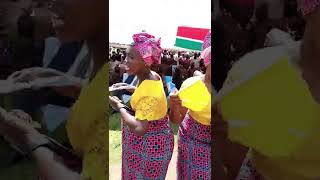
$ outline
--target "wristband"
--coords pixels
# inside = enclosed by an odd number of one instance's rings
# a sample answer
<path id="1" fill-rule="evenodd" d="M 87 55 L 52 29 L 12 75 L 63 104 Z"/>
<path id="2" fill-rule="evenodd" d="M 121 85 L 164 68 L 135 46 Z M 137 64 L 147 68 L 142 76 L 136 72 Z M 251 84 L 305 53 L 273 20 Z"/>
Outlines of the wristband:
<path id="1" fill-rule="evenodd" d="M 122 106 L 118 108 L 118 111 L 120 111 L 120 109 L 124 108 L 124 109 L 130 113 L 133 113 L 134 111 L 132 109 L 125 105 L 122 105 Z"/>
<path id="2" fill-rule="evenodd" d="M 39 148 L 44 147 L 50 150 L 52 150 L 49 143 L 46 143 L 38 145 L 31 149 L 30 153 L 31 153 L 38 149 Z"/>
<path id="3" fill-rule="evenodd" d="M 118 111 L 120 111 L 120 109 L 124 108 L 125 110 L 125 105 L 124 105 L 120 107 L 118 107 Z"/>
<path id="4" fill-rule="evenodd" d="M 33 152 L 39 148 L 42 147 L 44 147 L 52 151 L 57 153 L 58 151 L 59 153 L 59 146 L 57 146 L 56 142 L 52 139 L 46 136 L 47 137 L 43 137 L 46 139 L 46 142 L 45 142 L 38 144 L 31 148 L 30 149 L 28 154 L 32 153 Z"/>

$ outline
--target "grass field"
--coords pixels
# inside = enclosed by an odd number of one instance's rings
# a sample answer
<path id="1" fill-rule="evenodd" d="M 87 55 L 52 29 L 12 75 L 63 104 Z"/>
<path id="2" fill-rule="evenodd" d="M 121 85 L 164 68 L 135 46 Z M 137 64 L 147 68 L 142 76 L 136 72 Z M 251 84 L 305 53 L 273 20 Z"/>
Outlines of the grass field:
<path id="1" fill-rule="evenodd" d="M 116 180 L 121 179 L 121 149 L 121 132 L 120 115 L 116 113 L 116 114 L 111 115 L 109 119 L 109 156 L 110 176 L 111 174 L 113 175 L 108 178 L 111 180 Z M 177 138 L 178 126 L 176 125 L 170 125 L 173 129 L 175 135 L 174 139 L 175 141 L 174 148 L 174 152 L 168 170 L 167 176 L 166 180 L 172 180 L 176 179 L 176 170 L 177 148 Z"/>

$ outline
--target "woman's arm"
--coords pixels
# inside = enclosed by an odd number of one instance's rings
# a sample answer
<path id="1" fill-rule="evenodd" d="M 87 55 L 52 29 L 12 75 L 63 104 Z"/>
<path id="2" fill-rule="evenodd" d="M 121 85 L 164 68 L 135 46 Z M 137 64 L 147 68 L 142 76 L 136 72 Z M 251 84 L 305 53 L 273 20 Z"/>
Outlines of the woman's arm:
<path id="1" fill-rule="evenodd" d="M 181 106 L 182 107 L 178 107 L 170 108 L 169 117 L 172 123 L 179 124 L 182 122 L 188 110 L 188 109 Z"/>
<path id="2" fill-rule="evenodd" d="M 246 147 L 240 144 L 231 141 L 227 139 L 216 139 L 215 146 L 216 147 L 221 160 L 223 165 L 227 170 L 227 175 L 229 179 L 234 179 L 238 176 L 239 172 L 247 153 L 249 149 Z"/>
<path id="3" fill-rule="evenodd" d="M 33 157 L 36 162 L 37 169 L 41 179 L 50 180 L 55 180 L 59 179 L 64 180 L 62 179 L 75 180 L 79 180 L 81 179 L 81 175 L 79 173 L 75 172 L 72 171 L 56 160 L 55 157 L 56 155 L 50 150 L 44 147 L 41 147 L 33 151 L 32 155 Z"/>
<path id="4" fill-rule="evenodd" d="M 213 143 L 211 159 L 212 157 L 212 166 L 212 177 L 215 177 L 215 179 L 224 180 L 228 180 L 227 176 L 227 172 L 225 170 L 223 162 L 221 158 L 221 156 L 216 147 L 216 143 Z"/>
<path id="5" fill-rule="evenodd" d="M 228 125 L 226 121 L 222 118 L 221 111 L 218 105 L 213 106 L 213 119 L 212 124 L 214 136 L 213 135 L 214 148 L 214 152 L 216 152 L 221 160 L 223 164 L 223 165 L 227 170 L 227 175 L 229 179 L 235 179 L 238 175 L 243 162 L 249 149 L 249 148 L 238 143 L 233 142 L 228 139 Z"/>
<path id="6" fill-rule="evenodd" d="M 178 92 L 173 92 L 175 93 L 170 95 L 170 100 L 169 105 L 170 103 L 170 108 L 169 117 L 171 122 L 176 124 L 180 124 L 183 120 L 188 110 L 188 109 L 182 106 L 182 103 L 178 96 L 175 94 Z"/>
<path id="7" fill-rule="evenodd" d="M 128 113 L 126 109 L 122 108 L 120 108 L 120 110 L 121 118 L 124 124 L 128 126 L 129 128 L 134 134 L 142 136 L 147 132 L 148 128 L 148 121 L 142 121 L 138 120 L 133 116 L 129 113 Z"/>
<path id="8" fill-rule="evenodd" d="M 120 99 L 116 97 L 109 96 L 109 102 L 111 106 L 119 111 L 121 115 L 121 118 L 124 124 L 127 125 L 130 130 L 134 133 L 138 135 L 142 136 L 147 132 L 148 128 L 148 122 L 147 120 L 143 120 L 143 121 L 138 119 L 134 116 L 129 113 L 124 107 L 125 107 L 122 103 Z M 146 108 L 144 106 L 146 105 L 145 102 L 140 101 L 140 102 L 138 103 L 141 108 L 136 108 L 141 110 L 139 111 L 144 111 L 142 110 Z"/>
<path id="9" fill-rule="evenodd" d="M 80 94 L 82 87 L 80 86 L 67 86 L 65 87 L 53 87 L 52 89 L 57 93 L 62 96 L 77 99 Z"/>
<path id="10" fill-rule="evenodd" d="M 72 98 L 77 99 L 80 94 L 81 91 L 83 87 L 87 85 L 89 81 L 88 79 L 83 79 L 76 77 L 72 77 L 71 79 L 73 80 L 74 84 L 75 85 L 70 86 L 52 87 L 53 90 L 63 96 Z"/>
<path id="11" fill-rule="evenodd" d="M 10 114 L 6 114 L 1 118 L 0 125 L 1 135 L 4 135 L 9 142 L 16 145 L 27 152 L 30 152 L 36 163 L 37 168 L 42 179 L 49 180 L 65 179 L 76 180 L 80 180 L 80 174 L 76 173 L 69 169 L 61 163 L 58 159 L 56 154 L 50 150 L 44 147 L 39 147 L 35 150 L 34 148 L 40 145 L 49 143 L 45 136 L 41 134 L 33 128 L 31 123 L 23 119 L 19 119 L 17 115 Z M 2 111 L 1 110 L 1 114 L 6 112 Z M 19 113 L 23 116 L 24 114 Z"/>

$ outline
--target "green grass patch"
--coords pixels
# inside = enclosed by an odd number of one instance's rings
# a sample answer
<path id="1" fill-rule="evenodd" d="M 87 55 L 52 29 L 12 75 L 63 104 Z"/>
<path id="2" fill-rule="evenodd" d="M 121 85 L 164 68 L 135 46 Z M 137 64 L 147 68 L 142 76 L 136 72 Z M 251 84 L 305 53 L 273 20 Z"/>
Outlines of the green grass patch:
<path id="1" fill-rule="evenodd" d="M 118 113 L 114 113 L 116 114 L 110 114 L 109 121 L 109 130 L 120 131 L 121 131 L 121 125 L 120 114 Z"/>

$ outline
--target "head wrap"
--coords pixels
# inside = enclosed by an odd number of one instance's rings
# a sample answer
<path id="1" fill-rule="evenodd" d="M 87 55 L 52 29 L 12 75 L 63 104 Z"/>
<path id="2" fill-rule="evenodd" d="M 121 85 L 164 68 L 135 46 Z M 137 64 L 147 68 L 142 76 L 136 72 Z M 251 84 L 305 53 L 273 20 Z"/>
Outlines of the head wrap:
<path id="1" fill-rule="evenodd" d="M 211 62 L 211 31 L 209 31 L 207 35 L 206 35 L 204 40 L 203 42 L 202 49 L 201 58 L 204 59 L 204 62 L 207 67 Z"/>
<path id="2" fill-rule="evenodd" d="M 136 34 L 133 35 L 133 46 L 139 53 L 147 65 L 149 66 L 153 64 L 160 64 L 161 62 L 161 56 L 162 50 L 160 44 L 160 39 L 155 39 L 155 37 L 154 36 L 144 32 Z"/>
<path id="3" fill-rule="evenodd" d="M 315 11 L 320 4 L 320 0 L 296 0 L 298 1 L 299 9 L 300 11 L 301 9 L 302 14 L 305 16 Z"/>

